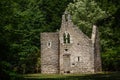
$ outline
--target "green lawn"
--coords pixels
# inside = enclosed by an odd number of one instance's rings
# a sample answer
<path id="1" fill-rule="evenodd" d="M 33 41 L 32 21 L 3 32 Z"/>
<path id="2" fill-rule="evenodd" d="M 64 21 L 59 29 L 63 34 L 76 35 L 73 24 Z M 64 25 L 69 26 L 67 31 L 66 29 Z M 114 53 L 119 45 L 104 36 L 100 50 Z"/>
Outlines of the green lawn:
<path id="1" fill-rule="evenodd" d="M 92 74 L 80 75 L 82 74 L 65 74 L 67 75 L 54 74 L 50 75 L 46 74 L 29 74 L 23 75 L 24 79 L 25 80 L 120 80 L 120 73 L 118 72 L 114 72 L 112 73 L 106 73 Z"/>

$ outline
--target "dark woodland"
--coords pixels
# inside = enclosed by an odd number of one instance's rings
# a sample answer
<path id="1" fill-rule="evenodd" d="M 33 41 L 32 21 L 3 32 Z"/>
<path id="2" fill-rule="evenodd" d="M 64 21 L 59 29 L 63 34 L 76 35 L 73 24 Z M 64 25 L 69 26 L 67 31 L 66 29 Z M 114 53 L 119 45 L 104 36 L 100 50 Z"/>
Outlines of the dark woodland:
<path id="1" fill-rule="evenodd" d="M 40 33 L 43 32 L 54 32 L 59 30 L 61 23 L 61 17 L 64 12 L 70 3 L 71 3 L 75 4 L 73 0 L 0 0 L 0 80 L 19 80 L 18 76 L 22 74 L 35 73 L 40 73 Z M 95 2 L 101 9 L 107 13 L 107 17 L 104 18 L 97 21 L 96 24 L 99 27 L 100 39 L 102 62 L 102 70 L 106 72 L 119 72 L 120 70 L 120 0 L 86 0 L 89 1 L 95 1 Z M 84 32 L 88 29 L 86 28 L 82 30 Z M 90 34 L 89 32 L 85 34 Z"/>

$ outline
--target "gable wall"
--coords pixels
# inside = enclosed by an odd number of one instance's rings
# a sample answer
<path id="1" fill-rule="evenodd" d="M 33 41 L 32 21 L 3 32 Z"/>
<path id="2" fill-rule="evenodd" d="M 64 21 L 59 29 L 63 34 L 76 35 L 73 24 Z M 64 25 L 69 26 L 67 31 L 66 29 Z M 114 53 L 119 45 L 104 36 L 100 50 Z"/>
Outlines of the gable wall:
<path id="1" fill-rule="evenodd" d="M 93 73 L 94 71 L 94 59 L 93 48 L 91 40 L 85 35 L 76 27 L 72 27 L 74 26 L 72 22 L 68 21 L 70 22 L 64 22 L 61 27 L 61 29 L 59 33 L 60 43 L 60 73 L 65 73 L 64 62 L 63 55 L 67 54 L 70 55 L 70 68 L 69 66 L 70 73 Z M 64 44 L 63 41 L 63 35 L 66 31 L 67 32 L 69 33 L 71 38 L 70 37 L 70 42 L 72 43 L 68 44 Z M 80 60 L 78 62 L 78 58 L 79 56 Z M 68 49 L 68 51 L 65 51 L 65 49 Z"/>
<path id="2" fill-rule="evenodd" d="M 70 19 L 70 17 L 68 14 L 68 19 L 69 20 L 65 21 L 65 15 L 63 15 L 62 20 L 61 28 L 58 34 L 57 32 L 55 33 L 41 33 L 41 73 L 49 73 L 47 74 L 54 73 L 87 73 L 94 73 L 98 69 L 100 72 L 101 67 L 100 53 L 98 54 L 97 55 L 99 48 L 94 48 L 98 45 L 97 44 L 95 45 L 91 42 L 95 40 L 92 40 L 85 35 L 78 27 L 74 25 Z M 70 43 L 64 43 L 63 34 L 65 33 L 69 33 L 70 35 Z M 97 40 L 96 42 L 98 42 Z M 79 61 L 78 59 L 79 57 Z"/>

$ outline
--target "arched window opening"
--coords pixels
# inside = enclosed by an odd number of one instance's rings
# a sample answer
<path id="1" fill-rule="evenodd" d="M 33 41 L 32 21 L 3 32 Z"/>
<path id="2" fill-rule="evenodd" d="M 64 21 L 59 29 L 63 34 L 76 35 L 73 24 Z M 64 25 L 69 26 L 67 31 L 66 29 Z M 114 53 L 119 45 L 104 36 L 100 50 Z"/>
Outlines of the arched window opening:
<path id="1" fill-rule="evenodd" d="M 64 43 L 70 43 L 70 34 L 68 33 L 64 33 L 63 36 Z"/>
<path id="2" fill-rule="evenodd" d="M 65 44 L 66 42 L 66 34 L 64 32 L 63 36 L 63 40 Z"/>
<path id="3" fill-rule="evenodd" d="M 68 32 L 67 37 L 67 42 L 70 43 L 70 34 Z"/>
<path id="4" fill-rule="evenodd" d="M 51 44 L 52 44 L 50 41 L 48 42 L 47 43 L 48 48 L 51 48 Z"/>

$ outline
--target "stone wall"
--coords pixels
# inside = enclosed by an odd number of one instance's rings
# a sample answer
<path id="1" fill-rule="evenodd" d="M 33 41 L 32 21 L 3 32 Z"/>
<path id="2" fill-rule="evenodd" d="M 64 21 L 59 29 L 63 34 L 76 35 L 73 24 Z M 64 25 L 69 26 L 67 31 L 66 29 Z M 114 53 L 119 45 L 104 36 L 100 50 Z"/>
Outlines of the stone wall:
<path id="1" fill-rule="evenodd" d="M 94 73 L 94 51 L 91 39 L 90 39 L 81 31 L 74 25 L 73 24 L 71 20 L 69 20 L 70 19 L 68 15 L 68 20 L 66 21 L 65 19 L 65 15 L 63 15 L 62 23 L 61 28 L 59 33 L 60 43 L 60 73 Z M 68 63 L 70 63 L 69 67 L 68 68 L 67 70 L 64 66 L 66 65 L 64 65 L 65 59 L 64 61 L 64 55 L 69 55 L 70 57 L 70 61 Z M 65 33 L 69 33 L 70 35 L 70 43 L 64 43 L 63 34 Z M 68 64 L 66 62 L 67 66 Z"/>
<path id="2" fill-rule="evenodd" d="M 93 25 L 92 36 L 91 37 L 92 43 L 94 47 L 94 57 L 95 61 L 94 59 L 95 72 L 101 72 L 102 70 L 101 60 L 100 47 L 99 40 L 100 42 L 99 38 L 99 34 L 98 29 L 96 25 Z"/>
<path id="3" fill-rule="evenodd" d="M 98 32 L 94 26 L 93 27 L 92 37 L 91 39 L 82 32 L 78 27 L 74 25 L 70 18 L 70 15 L 65 13 L 62 17 L 62 22 L 61 27 L 59 33 L 55 32 L 51 33 L 41 33 L 41 73 L 49 73 L 47 74 L 54 73 L 62 73 L 60 74 L 69 73 L 92 73 L 101 71 L 101 58 L 99 48 L 99 40 Z"/>
<path id="4" fill-rule="evenodd" d="M 58 61 L 59 63 L 58 58 L 59 54 L 57 53 L 59 53 L 58 46 L 59 46 L 58 33 L 41 33 L 41 73 L 45 73 L 43 74 L 48 73 L 58 73 L 59 65 L 59 64 Z"/>

